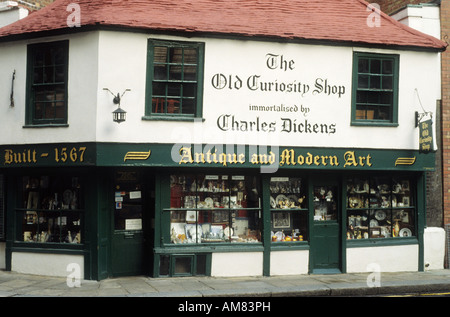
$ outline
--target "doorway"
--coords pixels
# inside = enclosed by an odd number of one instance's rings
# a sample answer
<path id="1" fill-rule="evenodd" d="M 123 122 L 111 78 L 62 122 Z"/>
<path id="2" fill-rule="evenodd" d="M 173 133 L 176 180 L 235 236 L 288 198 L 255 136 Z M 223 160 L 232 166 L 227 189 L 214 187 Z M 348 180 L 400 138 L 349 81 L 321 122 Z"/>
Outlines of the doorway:
<path id="1" fill-rule="evenodd" d="M 149 264 L 153 262 L 148 258 L 151 254 L 149 244 L 151 242 L 148 238 L 151 234 L 148 228 L 148 223 L 153 214 L 151 185 L 144 182 L 140 173 L 133 171 L 119 171 L 115 173 L 114 186 L 114 200 L 113 225 L 111 245 L 111 272 L 113 276 L 129 276 L 146 274 L 151 271 Z"/>
<path id="2" fill-rule="evenodd" d="M 312 265 L 311 270 L 313 274 L 324 274 L 341 273 L 341 246 L 340 219 L 341 213 L 339 199 L 339 187 L 337 182 L 318 182 L 313 184 L 313 206 L 311 244 L 311 261 Z"/>

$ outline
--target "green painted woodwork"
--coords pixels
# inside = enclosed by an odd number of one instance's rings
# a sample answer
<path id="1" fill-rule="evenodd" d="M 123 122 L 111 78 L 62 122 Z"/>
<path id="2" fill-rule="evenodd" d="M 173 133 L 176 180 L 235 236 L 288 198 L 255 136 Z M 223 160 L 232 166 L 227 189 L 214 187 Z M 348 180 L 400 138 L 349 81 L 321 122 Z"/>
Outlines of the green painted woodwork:
<path id="1" fill-rule="evenodd" d="M 167 167 L 234 168 L 261 169 L 262 173 L 280 170 L 325 170 L 350 171 L 354 170 L 375 171 L 387 170 L 392 171 L 431 171 L 435 169 L 435 153 L 421 154 L 418 150 L 376 149 L 365 148 L 357 149 L 329 148 L 269 147 L 267 152 L 263 153 L 253 152 L 253 146 L 233 147 L 233 153 L 222 153 L 224 146 L 217 149 L 209 146 L 139 143 L 69 143 L 63 144 L 0 145 L 0 166 L 5 168 L 22 167 L 55 167 L 78 166 L 131 167 Z"/>

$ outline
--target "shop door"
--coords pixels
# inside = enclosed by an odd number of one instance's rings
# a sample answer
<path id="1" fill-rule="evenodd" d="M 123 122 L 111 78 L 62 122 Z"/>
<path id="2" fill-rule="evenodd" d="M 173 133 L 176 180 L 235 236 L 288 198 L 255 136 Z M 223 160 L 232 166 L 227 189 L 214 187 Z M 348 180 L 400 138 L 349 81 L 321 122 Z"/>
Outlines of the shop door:
<path id="1" fill-rule="evenodd" d="M 314 184 L 313 189 L 313 197 L 314 210 L 312 230 L 311 241 L 311 249 L 312 273 L 322 274 L 331 273 L 340 273 L 340 256 L 341 250 L 339 220 L 340 213 L 338 199 L 338 188 L 337 184 L 331 184 L 324 183 L 320 184 Z"/>
<path id="2" fill-rule="evenodd" d="M 143 201 L 141 183 L 138 178 L 136 173 L 132 172 L 117 173 L 114 194 L 114 224 L 111 249 L 111 270 L 113 276 L 139 275 L 144 273 L 144 253 Z"/>

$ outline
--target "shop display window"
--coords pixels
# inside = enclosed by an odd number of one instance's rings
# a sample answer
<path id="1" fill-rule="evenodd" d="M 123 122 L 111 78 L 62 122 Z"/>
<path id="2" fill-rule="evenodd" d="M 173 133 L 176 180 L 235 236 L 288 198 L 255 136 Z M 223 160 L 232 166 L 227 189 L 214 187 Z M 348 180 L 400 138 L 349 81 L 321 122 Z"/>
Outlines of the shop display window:
<path id="1" fill-rule="evenodd" d="M 80 179 L 76 177 L 48 176 L 27 176 L 22 178 L 21 189 L 21 207 L 16 209 L 16 217 L 19 229 L 16 237 L 16 241 L 39 243 L 67 243 L 78 244 L 82 242 L 81 229 L 83 218 L 83 200 Z"/>
<path id="2" fill-rule="evenodd" d="M 259 179 L 253 176 L 235 175 L 172 175 L 170 184 L 171 188 L 171 197 L 170 208 L 164 210 L 170 213 L 170 231 L 171 243 L 176 244 L 191 243 L 218 243 L 223 242 L 246 243 L 255 243 L 261 241 L 261 209 Z"/>
<path id="3" fill-rule="evenodd" d="M 278 177 L 272 177 L 270 181 L 270 190 L 271 194 L 270 198 L 271 210 L 271 232 L 272 242 L 287 242 L 306 241 L 308 236 L 308 213 L 306 195 L 306 188 L 302 178 Z"/>
<path id="4" fill-rule="evenodd" d="M 415 236 L 415 218 L 416 210 L 414 204 L 414 198 L 413 191 L 411 187 L 412 182 L 406 178 L 398 178 L 377 177 L 373 178 L 357 178 L 349 179 L 347 185 L 347 199 L 348 205 L 347 213 L 348 217 L 347 226 L 347 239 L 389 238 L 406 237 Z"/>

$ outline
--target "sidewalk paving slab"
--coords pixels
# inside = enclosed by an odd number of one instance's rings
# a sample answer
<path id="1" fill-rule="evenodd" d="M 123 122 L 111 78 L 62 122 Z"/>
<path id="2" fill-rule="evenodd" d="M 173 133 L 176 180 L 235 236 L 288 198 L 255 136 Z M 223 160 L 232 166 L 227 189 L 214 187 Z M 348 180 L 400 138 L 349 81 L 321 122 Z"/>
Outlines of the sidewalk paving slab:
<path id="1" fill-rule="evenodd" d="M 437 270 L 421 272 L 379 273 L 379 287 L 372 287 L 367 283 L 371 273 L 320 275 L 279 276 L 273 277 L 195 277 L 153 278 L 145 276 L 110 278 L 101 281 L 81 280 L 81 287 L 68 287 L 65 277 L 53 277 L 30 275 L 4 271 L 0 271 L 0 297 L 193 297 L 226 297 L 235 298 L 315 296 L 375 296 L 387 294 L 417 294 L 429 292 L 450 292 L 450 270 Z"/>

